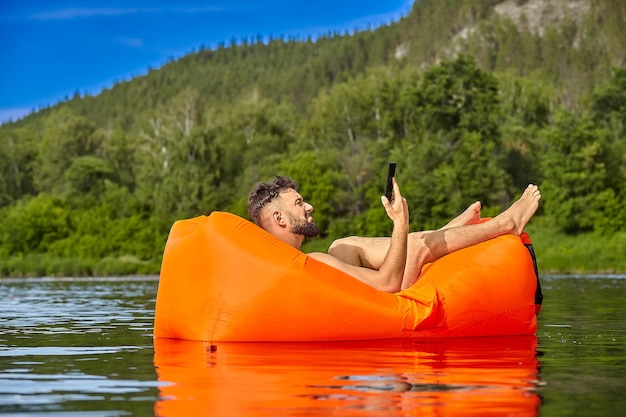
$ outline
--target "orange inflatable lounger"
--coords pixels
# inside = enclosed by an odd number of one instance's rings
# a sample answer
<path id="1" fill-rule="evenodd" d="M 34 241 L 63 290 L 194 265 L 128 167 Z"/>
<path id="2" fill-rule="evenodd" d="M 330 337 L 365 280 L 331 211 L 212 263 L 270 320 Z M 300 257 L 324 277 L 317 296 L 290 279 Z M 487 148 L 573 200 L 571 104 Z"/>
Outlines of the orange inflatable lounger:
<path id="1" fill-rule="evenodd" d="M 165 249 L 156 303 L 154 337 L 218 342 L 277 341 L 328 341 L 403 338 L 532 335 L 536 330 L 534 295 L 537 285 L 533 259 L 519 237 L 507 235 L 458 251 L 425 266 L 419 280 L 410 288 L 393 294 L 379 291 L 336 269 L 313 259 L 246 220 L 230 213 L 214 212 L 210 215 L 178 221 L 172 227 Z"/>

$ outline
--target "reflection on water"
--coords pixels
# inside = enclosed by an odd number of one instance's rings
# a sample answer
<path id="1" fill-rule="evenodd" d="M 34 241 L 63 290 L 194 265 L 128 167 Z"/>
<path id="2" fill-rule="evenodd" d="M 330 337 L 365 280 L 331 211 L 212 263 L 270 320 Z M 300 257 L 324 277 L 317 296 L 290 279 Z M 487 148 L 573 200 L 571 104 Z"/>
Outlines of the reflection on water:
<path id="1" fill-rule="evenodd" d="M 157 283 L 156 279 L 51 280 L 0 280 L 0 412 L 20 415 L 42 413 L 75 416 L 100 416 L 277 415 L 462 415 L 579 415 L 610 416 L 623 414 L 626 370 L 626 279 L 615 277 L 558 277 L 543 279 L 544 304 L 536 337 L 520 337 L 417 341 L 400 340 L 350 343 L 245 344 L 221 343 L 214 345 L 198 342 L 152 339 L 152 329 Z"/>
<path id="2" fill-rule="evenodd" d="M 160 380 L 173 383 L 159 387 L 164 400 L 155 406 L 159 416 L 186 416 L 199 409 L 209 415 L 277 415 L 301 415 L 303 410 L 312 415 L 325 415 L 341 411 L 342 415 L 359 415 L 363 410 L 383 411 L 385 415 L 401 415 L 419 409 L 421 415 L 500 415 L 509 413 L 513 415 L 535 415 L 540 401 L 535 389 L 537 380 L 536 337 L 511 337 L 505 338 L 462 339 L 430 342 L 394 341 L 292 344 L 220 344 L 213 348 L 207 343 L 159 339 L 155 340 L 155 363 Z"/>

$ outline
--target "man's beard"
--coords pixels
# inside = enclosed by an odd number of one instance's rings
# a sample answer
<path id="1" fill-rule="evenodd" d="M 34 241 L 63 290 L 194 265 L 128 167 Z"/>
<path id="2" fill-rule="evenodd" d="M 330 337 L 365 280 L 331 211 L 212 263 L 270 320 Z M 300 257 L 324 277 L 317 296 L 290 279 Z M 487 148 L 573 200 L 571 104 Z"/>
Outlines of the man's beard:
<path id="1" fill-rule="evenodd" d="M 304 236 L 306 238 L 316 237 L 319 233 L 319 229 L 315 223 L 304 220 L 293 215 L 289 212 L 289 218 L 291 225 L 291 232 L 295 234 Z"/>

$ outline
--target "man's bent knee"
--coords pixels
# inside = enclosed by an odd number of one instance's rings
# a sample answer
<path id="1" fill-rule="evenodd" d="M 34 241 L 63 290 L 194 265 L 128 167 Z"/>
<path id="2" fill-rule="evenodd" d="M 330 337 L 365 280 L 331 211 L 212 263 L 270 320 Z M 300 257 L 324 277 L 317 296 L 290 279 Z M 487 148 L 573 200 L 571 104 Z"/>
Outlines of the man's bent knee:
<path id="1" fill-rule="evenodd" d="M 415 232 L 409 233 L 408 238 L 407 250 L 408 260 L 412 263 L 417 263 L 421 265 L 427 262 L 431 262 L 433 260 L 431 251 L 429 247 L 427 246 L 426 241 L 427 236 L 432 232 L 430 231 L 421 231 L 419 232 Z"/>
<path id="2" fill-rule="evenodd" d="M 355 241 L 355 237 L 345 237 L 333 241 L 328 250 L 328 254 L 346 263 L 357 266 L 362 266 L 360 257 L 359 252 L 359 248 Z"/>

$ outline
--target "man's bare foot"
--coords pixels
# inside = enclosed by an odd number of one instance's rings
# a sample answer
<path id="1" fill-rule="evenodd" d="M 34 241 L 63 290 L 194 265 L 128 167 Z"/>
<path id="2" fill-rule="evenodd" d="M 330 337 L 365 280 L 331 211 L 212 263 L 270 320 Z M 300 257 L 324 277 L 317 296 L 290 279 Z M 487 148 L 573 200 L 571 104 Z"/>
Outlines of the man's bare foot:
<path id="1" fill-rule="evenodd" d="M 501 221 L 506 232 L 518 235 L 519 236 L 523 232 L 526 225 L 533 216 L 538 208 L 541 197 L 541 193 L 536 185 L 530 184 L 524 191 L 522 196 L 507 209 L 495 218 Z"/>
<path id="2" fill-rule="evenodd" d="M 477 201 L 470 205 L 465 211 L 445 225 L 442 229 L 462 226 L 474 224 L 478 223 L 480 220 L 481 202 Z"/>

